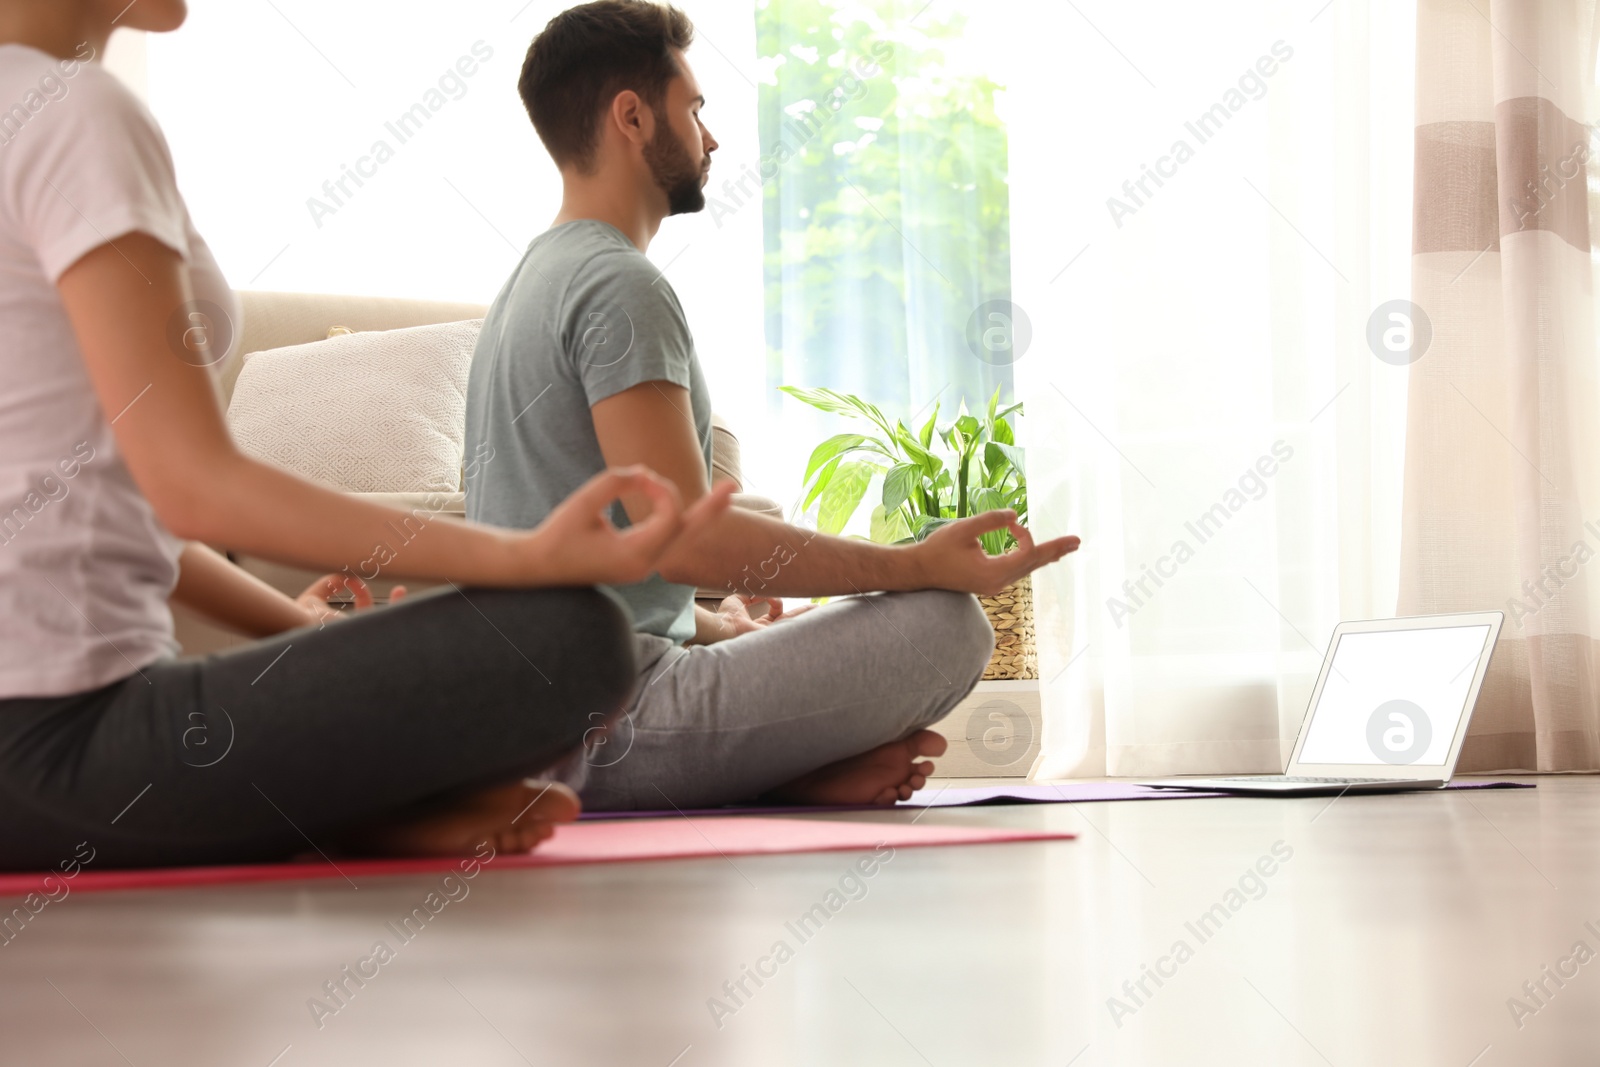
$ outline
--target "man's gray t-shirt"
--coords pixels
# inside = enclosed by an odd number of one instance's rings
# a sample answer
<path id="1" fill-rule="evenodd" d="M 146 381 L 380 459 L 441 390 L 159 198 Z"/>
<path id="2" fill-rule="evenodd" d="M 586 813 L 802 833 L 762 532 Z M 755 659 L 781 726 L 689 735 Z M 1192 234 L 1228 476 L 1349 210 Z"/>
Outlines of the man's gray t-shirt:
<path id="1" fill-rule="evenodd" d="M 617 229 L 597 220 L 580 220 L 557 226 L 535 239 L 488 312 L 473 357 L 466 400 L 465 483 L 467 518 L 504 527 L 531 528 L 543 520 L 560 502 L 605 467 L 590 411 L 593 404 L 644 382 L 661 381 L 687 388 L 696 429 L 710 473 L 710 401 L 681 304 L 660 270 Z M 631 611 L 636 629 L 681 643 L 694 635 L 693 586 L 669 583 L 656 574 L 642 582 L 613 589 Z M 618 527 L 629 523 L 620 503 L 612 513 Z"/>

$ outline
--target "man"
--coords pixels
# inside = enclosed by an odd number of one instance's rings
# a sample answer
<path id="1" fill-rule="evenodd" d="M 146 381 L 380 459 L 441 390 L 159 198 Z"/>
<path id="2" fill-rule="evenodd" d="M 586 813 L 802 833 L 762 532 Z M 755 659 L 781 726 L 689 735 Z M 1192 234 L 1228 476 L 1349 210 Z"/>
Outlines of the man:
<path id="1" fill-rule="evenodd" d="M 893 803 L 920 788 L 946 743 L 926 728 L 947 714 L 976 684 L 993 650 L 993 634 L 973 592 L 992 592 L 1077 548 L 1076 537 L 1036 546 L 1011 511 L 990 513 L 949 524 L 916 546 L 894 547 L 816 534 L 749 511 L 728 511 L 682 550 L 670 552 L 649 581 L 613 589 L 633 613 L 642 669 L 634 702 L 588 769 L 581 796 L 590 809 L 698 807 L 760 798 L 793 803 Z M 477 458 L 467 482 L 467 513 L 474 520 L 514 527 L 533 526 L 588 477 L 607 466 L 647 465 L 676 484 L 687 504 L 708 493 L 711 404 L 685 317 L 670 284 L 643 254 L 665 216 L 702 210 L 715 140 L 699 118 L 704 99 L 685 56 L 694 31 L 681 11 L 641 0 L 601 0 L 563 12 L 533 41 L 518 85 L 530 118 L 563 176 L 563 205 L 550 230 L 536 238 L 489 311 L 473 360 L 467 399 L 467 452 Z M 1020 547 L 1003 557 L 985 556 L 978 535 L 1006 526 L 1016 534 Z M 817 610 L 784 613 L 778 596 L 845 596 Z M 715 614 L 694 606 L 696 585 L 734 592 Z M 648 514 L 647 502 L 623 497 L 619 524 Z"/>

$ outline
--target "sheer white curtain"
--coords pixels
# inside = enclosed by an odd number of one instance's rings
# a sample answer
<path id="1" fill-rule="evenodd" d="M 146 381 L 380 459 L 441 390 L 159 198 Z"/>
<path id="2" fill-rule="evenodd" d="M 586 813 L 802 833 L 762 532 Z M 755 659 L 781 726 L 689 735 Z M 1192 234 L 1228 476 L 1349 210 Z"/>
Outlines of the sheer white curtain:
<path id="1" fill-rule="evenodd" d="M 403 0 L 382 8 L 292 0 L 237 5 L 214 2 L 193 3 L 189 23 L 177 33 L 148 37 L 148 102 L 167 133 L 190 208 L 234 287 L 489 301 L 533 234 L 546 225 L 559 204 L 559 178 L 532 132 L 514 87 L 528 42 L 559 5 L 505 0 L 454 6 Z"/>
<path id="2" fill-rule="evenodd" d="M 1015 367 L 1026 420 L 1033 526 L 1037 534 L 1080 533 L 1086 541 L 1077 559 L 1036 577 L 1045 726 L 1038 776 L 1281 770 L 1333 626 L 1342 618 L 1379 617 L 1395 610 L 1406 369 L 1376 359 L 1366 335 L 1375 308 L 1408 295 L 1414 11 L 1378 0 L 1224 5 L 1102 3 L 1034 9 L 1010 81 L 1014 294 L 1033 324 L 1033 343 Z"/>

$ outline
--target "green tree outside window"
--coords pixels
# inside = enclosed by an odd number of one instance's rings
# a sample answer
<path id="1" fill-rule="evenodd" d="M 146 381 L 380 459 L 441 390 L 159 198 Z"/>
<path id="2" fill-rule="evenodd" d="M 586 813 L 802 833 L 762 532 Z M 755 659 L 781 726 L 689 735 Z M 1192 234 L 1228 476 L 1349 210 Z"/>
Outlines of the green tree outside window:
<path id="1" fill-rule="evenodd" d="M 996 390 L 1011 396 L 1010 366 L 978 358 L 968 341 L 969 322 L 982 303 L 1010 298 L 1007 134 L 995 110 L 998 83 L 956 61 L 967 19 L 922 8 L 924 0 L 847 3 L 836 0 L 757 0 L 757 39 L 763 77 L 759 88 L 768 392 L 776 412 L 780 385 L 824 387 L 858 395 L 909 421 L 941 405 L 984 410 Z M 714 185 L 712 211 L 731 209 Z"/>

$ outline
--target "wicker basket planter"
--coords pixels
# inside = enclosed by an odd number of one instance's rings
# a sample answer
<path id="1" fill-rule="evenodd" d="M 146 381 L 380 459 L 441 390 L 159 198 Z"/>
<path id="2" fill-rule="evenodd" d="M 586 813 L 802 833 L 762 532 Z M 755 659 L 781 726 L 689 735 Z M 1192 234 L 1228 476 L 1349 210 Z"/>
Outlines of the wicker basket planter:
<path id="1" fill-rule="evenodd" d="M 992 596 L 978 598 L 996 634 L 996 647 L 992 658 L 982 677 L 986 680 L 1038 679 L 1038 672 L 1031 576 L 1021 579 Z"/>

